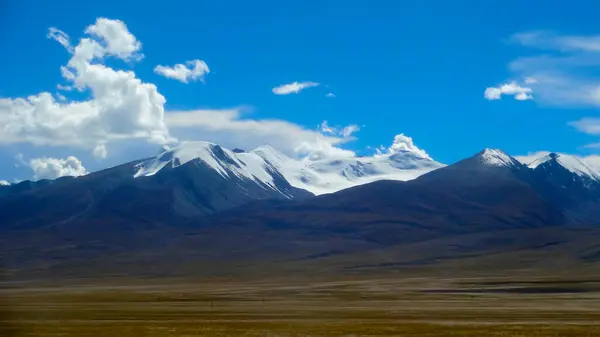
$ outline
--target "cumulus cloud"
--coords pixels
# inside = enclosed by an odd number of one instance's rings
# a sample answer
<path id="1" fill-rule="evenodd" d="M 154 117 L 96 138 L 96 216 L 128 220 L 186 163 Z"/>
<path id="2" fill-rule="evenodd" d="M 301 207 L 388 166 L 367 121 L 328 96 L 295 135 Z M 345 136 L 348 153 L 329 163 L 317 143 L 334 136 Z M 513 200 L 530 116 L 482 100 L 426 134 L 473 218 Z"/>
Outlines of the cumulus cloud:
<path id="1" fill-rule="evenodd" d="M 0 98 L 0 142 L 28 142 L 40 145 L 78 146 L 91 149 L 111 141 L 135 138 L 140 138 L 159 143 L 173 141 L 163 120 L 165 99 L 153 84 L 145 83 L 138 79 L 133 71 L 116 70 L 105 65 L 104 61 L 110 57 L 130 62 L 140 60 L 143 56 L 140 51 L 141 43 L 129 32 L 123 21 L 100 18 L 85 29 L 85 35 L 74 48 L 70 45 L 69 36 L 55 28 L 49 28 L 48 36 L 57 41 L 69 51 L 71 57 L 67 64 L 61 67 L 61 73 L 66 81 L 77 90 L 89 92 L 91 98 L 87 100 L 64 102 L 57 101 L 51 93 L 43 92 L 26 97 L 10 98 Z"/>
<path id="2" fill-rule="evenodd" d="M 311 130 L 290 122 L 276 119 L 255 119 L 247 118 L 243 113 L 243 107 L 234 109 L 210 110 L 176 111 L 170 112 L 165 115 L 165 121 L 174 134 L 183 139 L 201 139 L 217 143 L 230 148 L 240 147 L 253 148 L 266 143 L 271 144 L 284 153 L 291 156 L 300 156 L 318 152 L 322 155 L 335 156 L 344 156 L 352 153 L 337 147 L 351 139 L 319 130 Z"/>
<path id="3" fill-rule="evenodd" d="M 201 80 L 203 81 L 206 74 L 210 73 L 210 70 L 208 66 L 204 61 L 196 59 L 196 60 L 187 61 L 185 64 L 176 64 L 172 67 L 160 65 L 157 65 L 154 69 L 155 73 L 164 77 L 177 80 L 183 83 L 189 83 L 190 81 Z"/>
<path id="4" fill-rule="evenodd" d="M 65 159 L 43 157 L 45 158 L 37 158 L 30 160 L 29 165 L 34 173 L 33 180 L 46 179 L 54 179 L 65 176 L 81 176 L 87 174 L 87 171 L 80 160 L 73 156 L 70 156 Z"/>
<path id="5" fill-rule="evenodd" d="M 329 98 L 335 98 L 336 96 L 334 93 L 330 92 L 325 95 L 325 96 Z"/>
<path id="6" fill-rule="evenodd" d="M 295 82 L 278 86 L 272 89 L 272 92 L 277 95 L 286 95 L 294 93 L 298 93 L 303 90 L 311 87 L 315 87 L 320 85 L 319 83 L 307 81 L 308 82 Z"/>
<path id="7" fill-rule="evenodd" d="M 172 111 L 165 113 L 164 107 L 166 100 L 158 91 L 155 85 L 142 82 L 133 71 L 118 69 L 116 65 L 130 67 L 143 58 L 142 45 L 122 21 L 103 18 L 98 18 L 95 23 L 85 28 L 81 39 L 71 39 L 65 32 L 53 27 L 48 30 L 48 38 L 56 41 L 67 50 L 68 61 L 59 68 L 63 79 L 56 87 L 57 93 L 42 92 L 22 97 L 0 97 L 0 144 L 17 143 L 28 143 L 39 145 L 77 147 L 89 150 L 95 158 L 102 159 L 108 157 L 111 143 L 132 139 L 162 144 L 176 141 L 175 135 L 181 139 L 213 141 L 227 147 L 245 147 L 250 148 L 269 143 L 288 155 L 305 156 L 354 156 L 354 152 L 340 148 L 343 144 L 351 140 L 360 127 L 356 125 L 336 126 L 331 133 L 276 119 L 257 119 L 248 117 L 241 108 L 217 110 Z M 210 70 L 202 60 L 194 60 L 171 66 L 157 66 L 157 73 L 186 83 L 195 80 L 201 80 Z M 280 95 L 295 93 L 321 84 L 314 82 L 293 82 L 273 89 L 273 93 Z M 26 163 L 27 166 L 50 167 L 69 161 L 69 159 L 42 158 Z M 62 93 L 68 91 L 78 91 L 84 93 L 65 97 Z M 51 177 L 51 174 L 35 173 L 39 177 Z M 71 97 L 89 97 L 72 101 Z M 66 167 L 75 167 L 71 160 Z M 67 172 L 85 172 L 77 169 Z"/>
<path id="8" fill-rule="evenodd" d="M 87 49 L 88 52 L 94 51 L 102 55 L 106 54 L 115 56 L 121 59 L 128 60 L 139 60 L 144 57 L 140 52 L 142 44 L 138 41 L 134 35 L 130 33 L 123 21 L 104 18 L 98 18 L 95 24 L 91 25 L 86 28 L 85 33 L 95 37 L 102 45 L 98 47 L 98 43 L 85 46 L 81 49 Z M 82 41 L 78 47 L 82 47 Z M 90 54 L 85 56 L 92 58 Z"/>
<path id="9" fill-rule="evenodd" d="M 403 152 L 410 152 L 419 156 L 423 158 L 431 158 L 426 152 L 415 145 L 412 138 L 403 134 L 399 134 L 394 137 L 394 140 L 392 144 L 389 148 L 381 147 L 377 150 L 377 154 L 381 155 L 384 154 L 393 154 Z"/>
<path id="10" fill-rule="evenodd" d="M 489 100 L 497 100 L 501 99 L 501 96 L 504 95 L 514 96 L 515 99 L 521 101 L 533 99 L 532 93 L 532 89 L 527 87 L 521 87 L 517 82 L 513 81 L 502 85 L 498 87 L 487 87 L 484 93 L 484 97 Z M 531 79 L 528 84 L 532 84 Z"/>

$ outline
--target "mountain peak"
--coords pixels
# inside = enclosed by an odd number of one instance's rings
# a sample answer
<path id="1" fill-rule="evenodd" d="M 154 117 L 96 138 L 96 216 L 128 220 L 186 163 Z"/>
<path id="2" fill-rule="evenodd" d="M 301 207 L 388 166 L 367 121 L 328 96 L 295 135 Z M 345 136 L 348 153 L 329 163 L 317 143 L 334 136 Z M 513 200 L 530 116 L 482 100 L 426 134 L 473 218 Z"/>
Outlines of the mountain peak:
<path id="1" fill-rule="evenodd" d="M 267 143 L 265 143 L 261 145 L 252 150 L 251 152 L 257 152 L 261 151 L 263 152 L 274 153 L 272 152 L 278 153 L 278 152 L 274 147 Z"/>
<path id="2" fill-rule="evenodd" d="M 520 163 L 515 159 L 500 149 L 487 148 L 479 152 L 476 156 L 480 162 L 486 165 L 493 166 L 503 167 L 503 166 L 507 167 L 511 167 L 520 166 Z"/>
<path id="3" fill-rule="evenodd" d="M 257 155 L 266 160 L 277 167 L 281 167 L 285 162 L 289 161 L 290 158 L 285 155 L 277 150 L 269 144 L 263 144 L 249 152 Z"/>
<path id="4" fill-rule="evenodd" d="M 596 180 L 600 180 L 600 173 L 596 170 L 578 158 L 574 156 L 564 154 L 554 153 L 550 153 L 550 154 L 543 156 L 528 164 L 528 167 L 535 169 L 540 166 L 551 166 L 558 165 L 571 172 L 581 177 L 587 177 Z"/>

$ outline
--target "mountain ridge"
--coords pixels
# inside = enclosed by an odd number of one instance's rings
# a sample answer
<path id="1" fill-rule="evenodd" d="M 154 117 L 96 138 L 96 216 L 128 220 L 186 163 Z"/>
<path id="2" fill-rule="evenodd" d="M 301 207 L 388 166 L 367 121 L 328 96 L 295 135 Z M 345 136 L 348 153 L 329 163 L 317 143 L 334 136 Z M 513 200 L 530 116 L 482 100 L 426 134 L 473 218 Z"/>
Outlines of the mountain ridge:
<path id="1" fill-rule="evenodd" d="M 447 238 L 459 243 L 461 237 L 484 236 L 490 240 L 498 233 L 527 231 L 531 237 L 547 228 L 575 233 L 580 226 L 597 226 L 598 207 L 596 190 L 576 183 L 565 190 L 560 187 L 563 177 L 573 182 L 574 173 L 555 166 L 550 173 L 543 164 L 533 169 L 498 150 L 482 151 L 457 163 L 434 170 L 407 181 L 382 180 L 316 196 L 292 186 L 279 171 L 271 172 L 276 189 L 228 169 L 242 167 L 239 154 L 260 157 L 247 151 L 237 153 L 217 150 L 212 160 L 226 154 L 231 160 L 218 162 L 224 173 L 192 155 L 184 164 L 175 162 L 175 156 L 163 159 L 169 163 L 149 176 L 132 177 L 141 169 L 140 160 L 81 177 L 62 180 L 10 195 L 0 196 L 0 247 L 0 253 L 19 252 L 10 260 L 12 266 L 43 266 L 50 261 L 59 266 L 67 266 L 75 260 L 99 259 L 119 269 L 121 260 L 105 260 L 99 256 L 128 256 L 129 264 L 149 255 L 158 265 L 171 266 L 173 259 L 198 263 L 231 263 L 233 270 L 241 263 L 282 263 L 296 259 L 334 259 L 377 251 L 397 251 L 398 247 Z M 263 167 L 278 169 L 274 157 Z M 452 259 L 453 246 L 444 250 L 445 258 Z M 378 261 L 364 261 L 365 265 L 377 265 Z M 476 244 L 479 250 L 485 252 L 484 245 Z"/>

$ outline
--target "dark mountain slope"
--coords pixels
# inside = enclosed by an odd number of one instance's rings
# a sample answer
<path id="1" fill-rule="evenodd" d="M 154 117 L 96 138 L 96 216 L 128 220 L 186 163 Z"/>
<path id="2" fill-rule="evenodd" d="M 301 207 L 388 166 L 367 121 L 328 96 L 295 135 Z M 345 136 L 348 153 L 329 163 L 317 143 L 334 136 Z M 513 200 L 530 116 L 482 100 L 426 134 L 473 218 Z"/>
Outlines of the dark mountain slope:
<path id="1" fill-rule="evenodd" d="M 198 273 L 230 272 L 275 265 L 279 268 L 317 268 L 322 261 L 327 266 L 358 271 L 417 263 L 431 264 L 438 257 L 448 261 L 467 258 L 477 261 L 497 261 L 486 254 L 515 256 L 517 250 L 527 250 L 532 259 L 542 258 L 541 253 L 561 246 L 561 254 L 578 261 L 597 252 L 585 235 L 565 226 L 571 223 L 556 200 L 549 198 L 541 187 L 546 185 L 536 172 L 500 151 L 487 149 L 472 157 L 407 182 L 381 181 L 348 189 L 332 194 L 303 199 L 300 193 L 294 201 L 281 196 L 294 192 L 272 172 L 280 197 L 267 197 L 268 187 L 248 180 L 227 172 L 225 177 L 199 160 L 190 160 L 182 165 L 165 166 L 158 173 L 106 186 L 102 198 L 96 200 L 84 215 L 32 230 L 19 226 L 2 237 L 3 253 L 15 254 L 10 265 L 67 271 L 76 263 L 91 272 L 86 263 L 92 261 L 103 270 L 126 270 L 125 265 L 135 269 L 142 261 L 153 262 L 152 271 L 208 269 Z M 574 250 L 580 240 L 585 240 L 584 250 Z M 562 234 L 568 232 L 567 243 L 559 241 Z M 38 190 L 47 194 L 55 186 Z M 123 169 L 131 178 L 132 167 Z M 245 192 L 258 196 L 251 200 Z"/>
<path id="2" fill-rule="evenodd" d="M 591 168 L 575 157 L 552 153 L 530 164 L 535 178 L 535 187 L 542 195 L 564 213 L 566 221 L 571 224 L 580 224 L 587 225 L 600 223 L 600 176 Z"/>
<path id="3" fill-rule="evenodd" d="M 345 232 L 389 243 L 410 241 L 425 236 L 550 226 L 563 224 L 562 214 L 525 181 L 532 174 L 530 169 L 515 161 L 508 165 L 491 165 L 483 160 L 486 153 L 482 152 L 474 157 L 434 171 L 408 182 L 381 181 L 302 201 L 284 204 L 265 209 L 260 206 L 242 208 L 233 214 L 207 219 L 199 222 L 234 222 L 269 224 L 275 227 L 286 227 L 303 228 L 322 231 Z"/>
<path id="4" fill-rule="evenodd" d="M 254 200 L 304 198 L 312 196 L 309 192 L 292 187 L 274 168 L 264 168 L 272 181 L 271 186 L 258 179 L 253 180 L 229 170 L 226 164 L 219 172 L 198 158 L 175 167 L 166 167 L 155 174 L 134 178 L 142 161 L 133 162 L 77 178 L 61 179 L 47 183 L 31 183 L 37 187 L 15 192 L 0 198 L 0 213 L 3 217 L 0 221 L 0 228 L 27 227 L 40 227 L 73 222 L 84 225 L 91 219 L 103 219 L 107 222 L 120 219 L 154 223 L 175 224 L 186 218 L 196 217 L 218 212 L 244 204 Z M 231 160 L 217 145 L 213 150 L 215 158 L 223 162 Z"/>

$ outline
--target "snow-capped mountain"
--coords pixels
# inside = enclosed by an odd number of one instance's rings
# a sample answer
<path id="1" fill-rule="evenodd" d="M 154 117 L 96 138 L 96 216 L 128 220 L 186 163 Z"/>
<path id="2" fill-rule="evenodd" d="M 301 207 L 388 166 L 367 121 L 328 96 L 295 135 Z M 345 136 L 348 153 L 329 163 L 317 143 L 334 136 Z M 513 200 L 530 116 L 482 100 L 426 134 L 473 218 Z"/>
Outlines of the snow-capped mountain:
<path id="1" fill-rule="evenodd" d="M 597 172 L 575 159 L 562 155 L 551 155 L 527 166 L 499 149 L 485 149 L 473 156 L 448 166 L 436 162 L 423 151 L 415 147 L 407 138 L 397 138 L 393 146 L 372 156 L 366 157 L 349 156 L 343 157 L 313 156 L 297 159 L 288 157 L 267 144 L 248 152 L 239 149 L 229 150 L 209 142 L 194 142 L 180 143 L 175 147 L 162 149 L 157 156 L 124 164 L 76 178 L 64 177 L 56 180 L 28 181 L 0 188 L 0 211 L 4 220 L 16 224 L 42 222 L 48 224 L 119 218 L 150 223 L 162 221 L 172 223 L 205 216 L 247 205 L 268 209 L 271 204 L 280 204 L 276 200 L 311 198 L 312 194 L 325 194 L 379 180 L 411 180 L 405 183 L 382 181 L 372 185 L 333 194 L 332 199 L 322 197 L 314 200 L 335 200 L 336 195 L 356 197 L 356 203 L 383 203 L 389 211 L 401 207 L 423 207 L 423 202 L 433 202 L 443 196 L 445 202 L 435 204 L 435 208 L 442 213 L 455 208 L 459 211 L 482 205 L 498 207 L 497 211 L 511 211 L 517 202 L 525 213 L 529 201 L 535 202 L 532 207 L 551 206 L 568 220 L 558 219 L 559 223 L 580 224 L 592 223 L 600 217 L 600 182 Z M 378 198 L 360 195 L 368 189 L 374 195 L 382 193 Z M 37 206 L 33 208 L 13 205 L 29 205 L 33 203 Z M 487 222 L 482 212 L 481 222 Z"/>
<path id="2" fill-rule="evenodd" d="M 237 177 L 251 180 L 268 187 L 277 190 L 276 176 L 281 175 L 291 186 L 309 191 L 314 194 L 332 193 L 346 188 L 379 180 L 410 180 L 444 165 L 433 160 L 422 150 L 417 148 L 409 137 L 397 136 L 396 141 L 387 152 L 365 157 L 312 158 L 309 156 L 299 159 L 292 158 L 278 151 L 269 145 L 263 145 L 249 152 L 237 149 L 232 151 L 208 142 L 189 142 L 180 144 L 171 150 L 167 148 L 157 156 L 138 164 L 134 177 L 152 176 L 165 169 L 178 167 L 193 160 L 201 162 L 217 172 L 224 178 Z"/>
<path id="3" fill-rule="evenodd" d="M 527 180 L 532 173 L 528 167 L 506 153 L 499 149 L 486 148 L 471 157 L 462 160 L 449 166 L 448 167 L 448 171 L 456 171 L 457 174 L 464 175 L 466 179 L 473 179 L 469 176 L 474 172 L 486 172 L 499 177 L 500 175 L 511 178 L 517 178 L 521 180 Z"/>
<path id="4" fill-rule="evenodd" d="M 497 149 L 486 148 L 478 154 L 477 159 L 481 161 L 482 164 L 493 166 L 506 167 L 519 167 L 522 165 L 519 161 L 505 153 L 503 150 Z"/>
<path id="5" fill-rule="evenodd" d="M 534 169 L 538 169 L 548 170 L 552 168 L 557 168 L 559 167 L 570 172 L 583 179 L 598 181 L 600 181 L 600 172 L 576 157 L 563 154 L 551 153 L 541 157 L 528 164 L 528 167 Z"/>
<path id="6" fill-rule="evenodd" d="M 600 215 L 600 174 L 593 168 L 576 157 L 563 154 L 550 153 L 531 162 L 528 166 L 533 170 L 539 191 L 549 200 L 560 207 L 570 220 L 573 223 L 583 224 L 596 221 Z"/>
<path id="7" fill-rule="evenodd" d="M 281 177 L 276 167 L 271 164 L 255 153 L 247 153 L 239 150 L 233 151 L 223 148 L 218 145 L 212 143 L 200 141 L 182 143 L 173 148 L 164 148 L 162 153 L 155 157 L 140 163 L 136 166 L 137 170 L 133 177 L 145 177 L 152 176 L 165 169 L 171 169 L 179 167 L 187 163 L 194 161 L 205 165 L 216 172 L 224 179 L 230 179 L 234 178 L 248 180 L 252 181 L 265 188 L 274 190 L 289 198 L 293 198 L 285 190 L 281 190 L 278 181 Z"/>
<path id="8" fill-rule="evenodd" d="M 252 151 L 274 165 L 289 182 L 293 186 L 307 190 L 317 195 L 331 193 L 354 186 L 360 185 L 379 180 L 394 180 L 405 181 L 414 179 L 426 173 L 441 167 L 446 166 L 430 158 L 425 152 L 414 145 L 411 138 L 403 135 L 398 135 L 388 150 L 371 156 L 357 157 L 338 157 L 334 158 L 322 157 L 313 158 L 309 156 L 301 159 L 293 159 L 278 152 L 270 146 L 262 146 Z"/>

